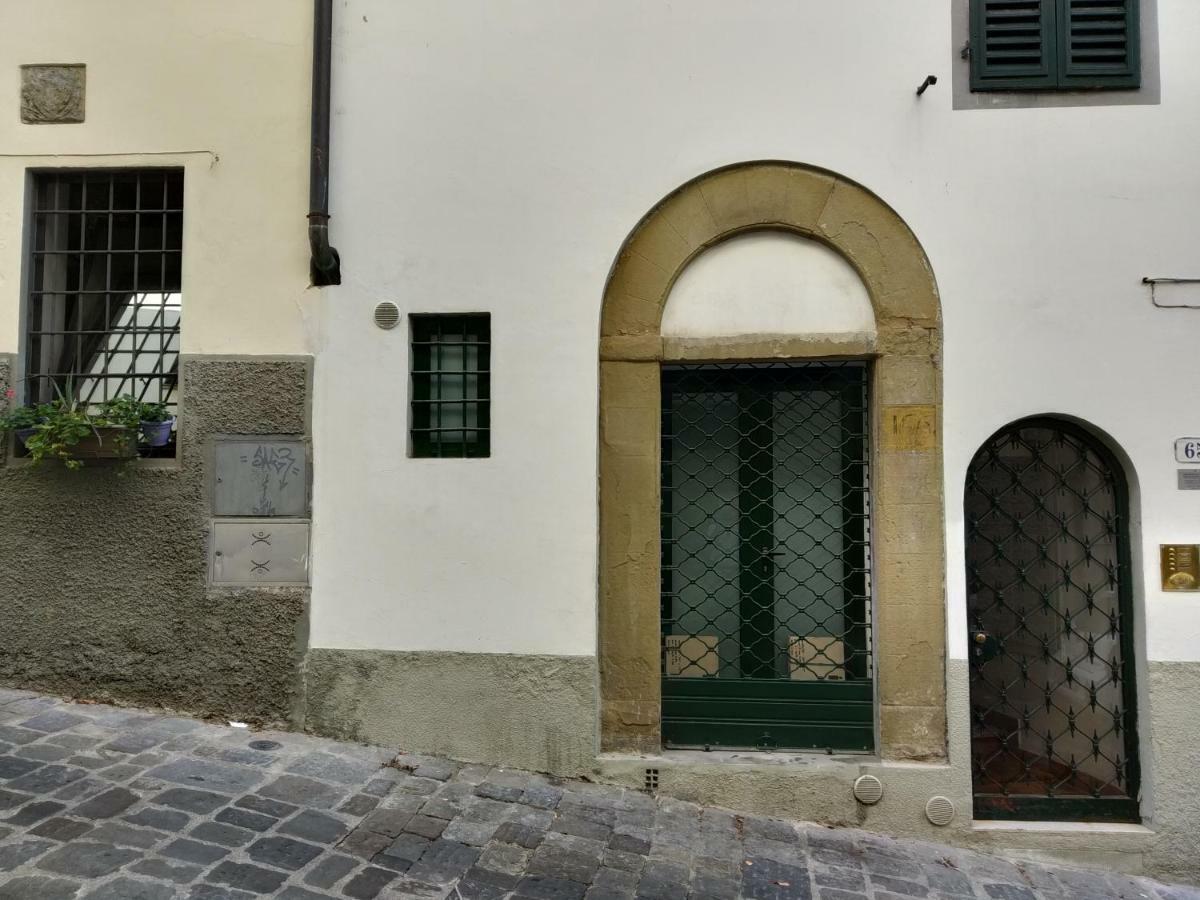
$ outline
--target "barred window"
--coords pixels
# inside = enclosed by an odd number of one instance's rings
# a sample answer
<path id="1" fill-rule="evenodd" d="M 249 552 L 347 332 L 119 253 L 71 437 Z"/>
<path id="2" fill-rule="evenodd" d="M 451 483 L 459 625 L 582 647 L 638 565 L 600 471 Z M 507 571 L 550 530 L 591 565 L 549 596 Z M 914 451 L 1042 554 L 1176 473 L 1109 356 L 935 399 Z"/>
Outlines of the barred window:
<path id="1" fill-rule="evenodd" d="M 46 402 L 69 392 L 92 408 L 114 398 L 128 394 L 146 403 L 164 402 L 175 414 L 178 375 L 183 211 L 183 171 L 179 169 L 49 171 L 33 175 L 33 206 L 30 226 L 25 371 L 28 403 Z"/>
<path id="2" fill-rule="evenodd" d="M 490 316 L 486 314 L 422 315 L 410 316 L 411 352 L 411 452 L 413 457 L 488 457 L 490 453 Z"/>

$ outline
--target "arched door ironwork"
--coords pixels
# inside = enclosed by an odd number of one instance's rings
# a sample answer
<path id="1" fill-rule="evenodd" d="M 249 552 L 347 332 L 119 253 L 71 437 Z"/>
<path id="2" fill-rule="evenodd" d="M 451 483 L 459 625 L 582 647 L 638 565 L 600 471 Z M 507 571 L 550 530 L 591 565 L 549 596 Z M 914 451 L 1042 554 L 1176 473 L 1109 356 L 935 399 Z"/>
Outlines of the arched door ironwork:
<path id="1" fill-rule="evenodd" d="M 1013 423 L 993 435 L 975 455 L 968 470 L 965 504 L 973 780 L 976 818 L 1102 821 L 1138 821 L 1138 777 L 1130 577 L 1128 491 L 1119 462 L 1094 436 L 1070 422 L 1038 417 Z"/>

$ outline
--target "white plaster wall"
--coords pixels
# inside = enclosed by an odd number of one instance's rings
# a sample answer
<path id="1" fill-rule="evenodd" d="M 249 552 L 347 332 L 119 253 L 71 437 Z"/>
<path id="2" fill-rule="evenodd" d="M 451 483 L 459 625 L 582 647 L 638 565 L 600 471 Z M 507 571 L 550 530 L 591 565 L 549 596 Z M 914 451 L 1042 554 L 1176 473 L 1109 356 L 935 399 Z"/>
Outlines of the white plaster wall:
<path id="1" fill-rule="evenodd" d="M 665 337 L 745 337 L 757 335 L 799 334 L 872 337 L 875 333 L 874 313 L 866 287 L 849 263 L 838 253 L 815 241 L 780 232 L 762 231 L 738 236 L 705 250 L 688 264 L 672 287 L 663 314 L 661 329 Z"/>
<path id="2" fill-rule="evenodd" d="M 0 0 L 0 352 L 15 352 L 19 345 L 26 172 L 41 167 L 183 166 L 185 170 L 183 353 L 252 354 L 305 353 L 311 345 L 305 323 L 317 291 L 308 291 L 307 196 L 312 7 L 294 0 L 211 0 L 201 3 L 178 0 L 37 0 Z M 25 125 L 19 119 L 20 65 L 28 63 L 86 63 L 86 120 L 83 124 Z"/>
<path id="3" fill-rule="evenodd" d="M 336 9 L 333 231 L 345 264 L 346 285 L 323 292 L 318 366 L 315 585 L 312 638 L 315 646 L 585 654 L 595 652 L 597 379 L 598 316 L 605 277 L 629 229 L 665 194 L 699 173 L 740 160 L 794 159 L 838 171 L 877 192 L 909 223 L 929 255 L 943 297 L 945 329 L 945 432 L 950 650 L 965 657 L 961 493 L 969 457 L 990 432 L 1018 416 L 1066 412 L 1099 425 L 1128 453 L 1140 485 L 1147 645 L 1153 659 L 1200 659 L 1200 605 L 1192 594 L 1165 595 L 1157 588 L 1157 543 L 1200 540 L 1200 494 L 1176 491 L 1172 440 L 1200 430 L 1193 383 L 1200 312 L 1155 310 L 1141 277 L 1195 274 L 1200 131 L 1200 3 L 1159 0 L 1161 105 L 952 111 L 950 70 L 961 65 L 945 0 L 761 0 L 733 4 L 720 0 L 502 0 L 486 4 L 432 0 L 350 0 Z M 404 331 L 379 332 L 370 325 L 370 307 L 385 298 L 411 311 L 487 310 L 493 313 L 496 427 L 492 459 L 466 462 L 405 459 L 407 360 Z M 931 72 L 942 80 L 918 100 L 914 89 Z"/>

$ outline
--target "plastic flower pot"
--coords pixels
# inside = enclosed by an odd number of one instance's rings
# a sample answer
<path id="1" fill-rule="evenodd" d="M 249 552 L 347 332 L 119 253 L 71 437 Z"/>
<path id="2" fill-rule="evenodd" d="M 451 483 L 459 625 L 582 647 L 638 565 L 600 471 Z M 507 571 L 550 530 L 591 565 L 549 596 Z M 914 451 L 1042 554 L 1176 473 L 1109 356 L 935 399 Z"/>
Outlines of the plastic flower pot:
<path id="1" fill-rule="evenodd" d="M 23 447 L 28 438 L 34 434 L 37 429 L 30 427 L 17 429 L 14 432 L 17 439 Z"/>
<path id="2" fill-rule="evenodd" d="M 175 419 L 171 417 L 163 421 L 159 422 L 141 421 L 140 428 L 142 438 L 146 445 L 153 448 L 164 447 L 169 443 L 170 436 Z"/>

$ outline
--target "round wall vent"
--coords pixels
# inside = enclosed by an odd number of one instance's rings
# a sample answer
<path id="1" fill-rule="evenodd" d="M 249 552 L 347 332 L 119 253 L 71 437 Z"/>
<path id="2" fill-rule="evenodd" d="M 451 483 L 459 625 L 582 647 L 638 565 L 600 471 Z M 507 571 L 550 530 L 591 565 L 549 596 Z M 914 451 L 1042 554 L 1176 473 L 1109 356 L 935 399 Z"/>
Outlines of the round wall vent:
<path id="1" fill-rule="evenodd" d="M 951 800 L 943 796 L 934 796 L 928 800 L 925 809 L 925 813 L 929 821 L 936 826 L 946 826 L 953 820 L 955 813 L 955 807 Z"/>
<path id="2" fill-rule="evenodd" d="M 388 301 L 378 303 L 374 310 L 374 321 L 377 326 L 382 329 L 389 330 L 393 328 L 398 324 L 400 317 L 400 312 L 398 307 L 395 303 Z"/>
<path id="3" fill-rule="evenodd" d="M 882 798 L 883 788 L 881 781 L 873 775 L 861 775 L 853 782 L 853 794 L 859 802 L 868 805 L 872 805 L 878 802 Z"/>

